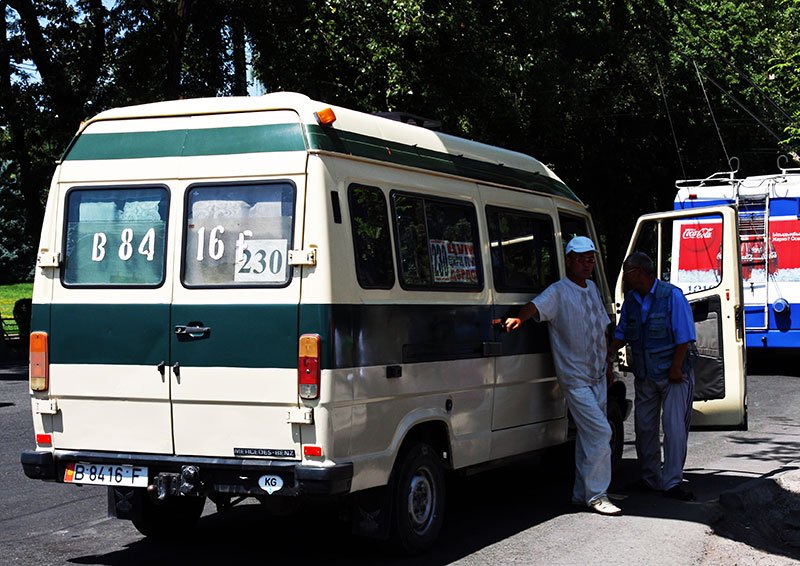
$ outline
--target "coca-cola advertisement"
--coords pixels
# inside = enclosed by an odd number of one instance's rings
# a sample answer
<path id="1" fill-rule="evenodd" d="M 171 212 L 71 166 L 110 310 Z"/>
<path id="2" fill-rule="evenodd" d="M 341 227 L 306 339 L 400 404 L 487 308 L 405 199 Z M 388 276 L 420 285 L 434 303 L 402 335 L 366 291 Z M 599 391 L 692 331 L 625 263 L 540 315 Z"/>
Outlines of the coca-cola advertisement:
<path id="1" fill-rule="evenodd" d="M 800 222 L 797 218 L 783 219 L 774 217 L 770 219 L 769 228 L 770 236 L 768 244 L 767 262 L 771 280 L 778 282 L 800 282 Z M 763 259 L 760 267 L 763 271 Z"/>
<path id="2" fill-rule="evenodd" d="M 673 278 L 672 282 L 688 292 L 692 292 L 714 287 L 719 284 L 721 274 L 722 232 L 722 224 L 720 220 L 705 219 L 701 220 L 680 221 L 675 223 L 673 245 L 677 250 L 673 249 Z M 674 265 L 675 256 L 677 256 L 677 271 Z"/>
<path id="3" fill-rule="evenodd" d="M 769 238 L 764 239 L 763 230 L 742 230 L 739 249 L 744 283 L 764 284 L 767 280 L 777 283 L 784 282 L 800 282 L 800 220 L 794 218 L 786 219 L 772 217 L 769 222 Z M 674 226 L 673 259 L 677 256 L 677 267 L 673 282 L 688 293 L 717 286 L 720 277 L 722 229 L 721 221 L 705 220 L 677 221 Z"/>

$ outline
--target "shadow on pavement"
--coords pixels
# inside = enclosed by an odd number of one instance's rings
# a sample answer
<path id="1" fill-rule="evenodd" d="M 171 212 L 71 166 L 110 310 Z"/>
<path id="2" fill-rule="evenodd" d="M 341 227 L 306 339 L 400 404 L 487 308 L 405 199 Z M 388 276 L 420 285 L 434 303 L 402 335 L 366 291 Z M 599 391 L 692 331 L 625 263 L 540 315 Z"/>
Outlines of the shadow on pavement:
<path id="1" fill-rule="evenodd" d="M 796 559 L 800 558 L 800 474 L 797 465 L 776 479 L 768 478 L 759 478 L 721 495 L 720 503 L 725 512 L 717 522 L 712 525 L 715 534 L 729 539 L 738 541 L 773 554 Z"/>
<path id="2" fill-rule="evenodd" d="M 748 375 L 782 375 L 800 377 L 800 366 L 797 362 L 800 350 L 796 349 L 778 349 L 766 351 L 765 350 L 747 349 L 747 371 Z"/>
<path id="3" fill-rule="evenodd" d="M 316 563 L 337 564 L 364 563 L 432 565 L 449 564 L 483 548 L 560 515 L 576 512 L 568 503 L 570 486 L 565 484 L 563 469 L 557 474 L 558 466 L 521 464 L 448 482 L 448 505 L 444 527 L 437 544 L 430 553 L 412 558 L 399 556 L 382 542 L 351 536 L 348 524 L 338 520 L 335 510 L 320 511 L 287 518 L 266 518 L 258 505 L 243 505 L 227 512 L 203 517 L 193 539 L 166 546 L 144 539 L 129 545 L 126 549 L 99 556 L 72 557 L 67 562 L 75 564 L 138 565 L 145 562 L 154 564 L 229 561 L 307 564 Z M 498 486 L 514 486 L 514 488 L 498 490 Z"/>
<path id="4" fill-rule="evenodd" d="M 28 379 L 28 365 L 27 360 L 18 360 L 16 361 L 0 361 L 0 381 L 23 381 Z"/>
<path id="5" fill-rule="evenodd" d="M 562 466 L 533 463 L 484 473 L 449 483 L 449 501 L 444 529 L 436 547 L 426 555 L 412 558 L 399 557 L 380 542 L 351 536 L 347 524 L 339 520 L 334 509 L 324 509 L 288 518 L 269 518 L 258 505 L 242 505 L 226 512 L 202 517 L 193 538 L 167 545 L 142 538 L 123 549 L 104 554 L 68 558 L 68 563 L 131 566 L 146 562 L 154 564 L 224 561 L 273 561 L 298 563 L 345 563 L 360 562 L 390 564 L 441 565 L 450 563 L 562 515 L 586 512 L 568 505 L 572 479 Z M 797 508 L 800 503 L 795 493 L 773 493 L 775 483 L 765 477 L 757 480 L 720 471 L 689 472 L 686 476 L 698 498 L 697 502 L 685 503 L 665 499 L 658 493 L 630 490 L 639 474 L 634 460 L 624 460 L 612 487 L 612 493 L 619 494 L 625 515 L 693 522 L 708 525 L 717 535 L 739 541 L 779 557 L 799 558 L 796 549 L 784 541 L 785 531 L 770 527 L 768 514 L 763 520 L 755 516 L 750 500 L 742 501 L 741 509 L 723 508 L 719 502 L 720 494 L 741 491 L 748 493 L 770 493 L 770 505 Z M 619 535 L 624 540 L 624 528 Z"/>

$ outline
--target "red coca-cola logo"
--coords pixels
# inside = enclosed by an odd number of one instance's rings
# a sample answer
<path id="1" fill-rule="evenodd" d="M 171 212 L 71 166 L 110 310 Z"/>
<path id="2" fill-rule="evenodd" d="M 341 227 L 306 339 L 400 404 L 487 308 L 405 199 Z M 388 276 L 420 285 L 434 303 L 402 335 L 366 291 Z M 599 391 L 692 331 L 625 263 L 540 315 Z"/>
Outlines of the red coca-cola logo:
<path id="1" fill-rule="evenodd" d="M 685 228 L 682 234 L 682 239 L 711 239 L 713 236 L 713 229 L 710 227 L 698 228 L 700 229 L 692 228 Z"/>

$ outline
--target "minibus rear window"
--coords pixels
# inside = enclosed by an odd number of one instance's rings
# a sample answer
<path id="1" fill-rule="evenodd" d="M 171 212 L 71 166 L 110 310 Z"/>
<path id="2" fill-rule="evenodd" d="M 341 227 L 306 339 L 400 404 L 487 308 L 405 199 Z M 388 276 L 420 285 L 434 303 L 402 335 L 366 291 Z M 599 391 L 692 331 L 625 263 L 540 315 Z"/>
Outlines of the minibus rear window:
<path id="1" fill-rule="evenodd" d="M 548 215 L 521 212 L 493 207 L 487 207 L 486 211 L 489 231 L 494 285 L 498 291 L 531 293 L 541 291 L 558 278 L 558 273 L 553 221 Z"/>
<path id="2" fill-rule="evenodd" d="M 188 287 L 235 287 L 286 286 L 290 280 L 291 270 L 288 264 L 288 252 L 292 245 L 295 193 L 295 185 L 286 182 L 242 185 L 201 185 L 190 187 L 187 196 L 183 262 L 183 283 Z"/>
<path id="3" fill-rule="evenodd" d="M 163 284 L 165 269 L 165 241 L 169 193 L 164 187 L 132 188 L 73 188 L 67 194 L 64 261 L 61 280 L 65 286 L 108 287 L 157 287 Z"/>
<path id="4" fill-rule="evenodd" d="M 410 289 L 455 290 L 482 290 L 482 272 L 478 253 L 480 249 L 475 211 L 473 205 L 454 201 L 434 199 L 401 193 L 393 193 L 392 198 L 400 279 L 402 287 Z"/>

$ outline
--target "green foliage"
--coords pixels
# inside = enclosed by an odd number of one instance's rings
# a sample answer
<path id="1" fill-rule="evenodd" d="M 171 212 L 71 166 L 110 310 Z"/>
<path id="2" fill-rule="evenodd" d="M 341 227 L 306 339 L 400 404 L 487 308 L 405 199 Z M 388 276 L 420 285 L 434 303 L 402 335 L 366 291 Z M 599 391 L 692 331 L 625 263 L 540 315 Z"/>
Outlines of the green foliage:
<path id="1" fill-rule="evenodd" d="M 767 79 L 772 86 L 770 90 L 778 93 L 786 102 L 788 108 L 792 113 L 791 120 L 784 130 L 788 137 L 785 142 L 795 153 L 800 152 L 800 108 L 797 101 L 800 97 L 800 0 L 782 0 L 777 3 L 778 8 L 783 14 L 780 27 L 780 32 L 775 34 L 772 53 L 769 60 L 772 65 L 768 70 Z"/>
<path id="2" fill-rule="evenodd" d="M 84 117 L 110 107 L 174 98 L 242 94 L 246 42 L 254 72 L 269 91 L 288 90 L 363 111 L 401 110 L 441 120 L 444 131 L 528 153 L 549 164 L 592 208 L 613 269 L 617 267 L 636 215 L 671 207 L 675 178 L 702 177 L 727 168 L 728 156 L 739 156 L 745 174 L 774 172 L 777 154 L 800 149 L 800 0 L 557 0 L 521 2 L 506 0 L 181 0 L 104 2 L 100 0 L 0 0 L 5 7 L 5 39 L 0 62 L 8 77 L 0 82 L 0 118 L 7 127 L 0 138 L 0 221 L 0 278 L 25 278 L 29 272 L 53 160 L 57 158 Z"/>
<path id="3" fill-rule="evenodd" d="M 32 283 L 21 283 L 23 284 L 0 285 L 0 317 L 5 318 L 12 318 L 15 304 L 22 299 L 30 299 L 32 296 Z"/>

